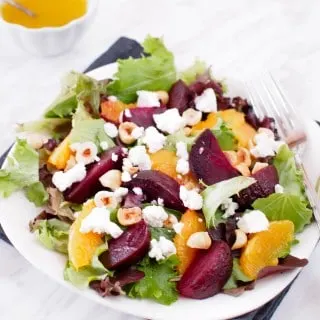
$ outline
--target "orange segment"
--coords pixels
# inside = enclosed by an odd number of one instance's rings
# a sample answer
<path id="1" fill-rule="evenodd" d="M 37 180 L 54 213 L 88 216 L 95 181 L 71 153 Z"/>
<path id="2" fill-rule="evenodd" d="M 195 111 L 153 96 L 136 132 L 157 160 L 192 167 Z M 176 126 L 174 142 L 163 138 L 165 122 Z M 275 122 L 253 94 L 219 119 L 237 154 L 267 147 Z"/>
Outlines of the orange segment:
<path id="1" fill-rule="evenodd" d="M 135 108 L 137 104 L 126 104 L 120 101 L 119 100 L 115 101 L 106 100 L 101 103 L 101 117 L 108 121 L 118 124 L 121 122 L 119 120 L 121 112 L 127 109 Z"/>
<path id="2" fill-rule="evenodd" d="M 48 160 L 48 163 L 52 164 L 54 166 L 58 169 L 63 170 L 66 166 L 67 162 L 69 159 L 72 153 L 70 149 L 70 138 L 68 135 L 54 150 L 51 154 Z"/>
<path id="3" fill-rule="evenodd" d="M 175 179 L 177 175 L 176 171 L 177 157 L 175 153 L 175 152 L 163 149 L 162 149 L 157 152 L 149 155 L 152 163 L 152 169 L 160 171 Z"/>
<path id="4" fill-rule="evenodd" d="M 256 233 L 257 234 L 252 235 L 246 246 L 242 252 L 240 259 L 240 265 L 244 273 L 251 279 L 256 279 L 260 270 L 268 266 L 276 266 L 278 263 L 278 258 L 282 251 L 286 249 L 290 243 L 294 238 L 294 224 L 288 220 L 283 220 L 281 221 L 275 221 L 270 223 L 268 230 Z"/>
<path id="5" fill-rule="evenodd" d="M 91 211 L 95 206 L 93 200 L 89 200 L 84 204 L 81 212 L 70 228 L 69 236 L 68 249 L 69 259 L 73 265 L 76 270 L 82 267 L 86 266 L 90 264 L 93 256 L 98 246 L 103 243 L 103 236 L 92 232 L 86 233 L 81 233 L 80 230 L 81 224 L 84 218 L 89 215 Z"/>
<path id="6" fill-rule="evenodd" d="M 184 224 L 182 229 L 181 234 L 176 234 L 174 241 L 177 251 L 177 255 L 179 259 L 180 263 L 178 266 L 178 270 L 180 274 L 183 274 L 190 264 L 195 257 L 196 253 L 199 249 L 194 249 L 187 246 L 187 242 L 191 234 L 196 232 L 205 231 L 206 229 L 204 221 L 199 216 L 195 211 L 189 210 L 183 214 L 180 222 Z"/>
<path id="7" fill-rule="evenodd" d="M 201 121 L 197 124 L 192 127 L 192 134 L 196 133 L 196 131 L 213 128 L 216 125 L 217 121 L 217 114 L 215 113 L 210 113 L 205 121 Z"/>

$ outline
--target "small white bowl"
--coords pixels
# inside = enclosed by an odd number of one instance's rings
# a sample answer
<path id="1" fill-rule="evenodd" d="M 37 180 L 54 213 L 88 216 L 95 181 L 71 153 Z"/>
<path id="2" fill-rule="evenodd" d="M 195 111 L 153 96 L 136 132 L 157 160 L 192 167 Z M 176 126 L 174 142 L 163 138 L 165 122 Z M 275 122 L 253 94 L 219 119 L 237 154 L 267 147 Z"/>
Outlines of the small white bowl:
<path id="1" fill-rule="evenodd" d="M 58 55 L 70 49 L 81 37 L 87 27 L 92 21 L 98 5 L 98 0 L 88 0 L 88 5 L 87 12 L 81 17 L 72 21 L 65 25 L 60 27 L 28 28 L 24 26 L 7 22 L 0 16 L 0 20 L 9 33 L 10 32 L 17 43 L 25 50 L 32 54 L 40 56 L 51 56 Z"/>

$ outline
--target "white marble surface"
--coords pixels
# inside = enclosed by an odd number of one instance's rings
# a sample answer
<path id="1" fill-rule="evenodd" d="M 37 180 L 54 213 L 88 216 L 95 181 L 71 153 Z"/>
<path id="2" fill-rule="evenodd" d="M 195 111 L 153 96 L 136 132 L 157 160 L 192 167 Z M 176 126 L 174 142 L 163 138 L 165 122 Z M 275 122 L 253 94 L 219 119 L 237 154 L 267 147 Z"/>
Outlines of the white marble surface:
<path id="1" fill-rule="evenodd" d="M 19 121 L 33 119 L 48 104 L 57 91 L 61 75 L 71 69 L 82 70 L 97 56 L 120 36 L 124 35 L 142 40 L 147 33 L 164 36 L 167 44 L 176 54 L 191 61 L 195 55 L 209 61 L 220 75 L 251 76 L 259 73 L 264 69 L 272 70 L 296 105 L 315 119 L 320 119 L 320 109 L 318 105 L 320 62 L 320 40 L 318 33 L 320 26 L 320 2 L 316 0 L 303 1 L 299 0 L 284 1 L 274 0 L 265 1 L 249 0 L 232 1 L 200 0 L 165 0 L 159 1 L 137 0 L 133 1 L 125 0 L 109 1 L 101 0 L 99 10 L 95 20 L 84 37 L 73 50 L 64 55 L 49 59 L 30 56 L 18 48 L 4 28 L 0 24 L 0 106 L 2 115 L 0 119 L 0 150 L 4 150 L 12 140 L 14 124 Z M 134 318 L 110 310 L 83 299 L 54 283 L 27 263 L 14 248 L 0 241 L 0 318 L 7 320 L 23 319 L 28 320 L 49 320 L 130 319 Z M 320 260 L 320 248 L 318 247 L 301 275 L 274 315 L 273 320 L 292 319 L 318 319 L 320 312 L 320 273 L 318 267 Z"/>

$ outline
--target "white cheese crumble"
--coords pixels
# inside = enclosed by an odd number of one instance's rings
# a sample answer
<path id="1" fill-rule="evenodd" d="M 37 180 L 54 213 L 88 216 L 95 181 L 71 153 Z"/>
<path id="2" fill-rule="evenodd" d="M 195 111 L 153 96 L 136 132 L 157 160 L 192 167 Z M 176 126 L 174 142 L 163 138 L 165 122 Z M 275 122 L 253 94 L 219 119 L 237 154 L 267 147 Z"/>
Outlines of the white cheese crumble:
<path id="1" fill-rule="evenodd" d="M 143 136 L 144 132 L 144 128 L 142 127 L 137 127 L 133 129 L 131 133 L 131 136 L 136 139 L 138 139 Z"/>
<path id="2" fill-rule="evenodd" d="M 131 190 L 137 195 L 143 195 L 143 191 L 142 190 L 140 187 L 135 187 Z"/>
<path id="3" fill-rule="evenodd" d="M 114 162 L 118 161 L 119 156 L 115 153 L 112 153 L 111 156 L 112 161 Z"/>
<path id="4" fill-rule="evenodd" d="M 160 107 L 160 103 L 158 94 L 155 92 L 140 90 L 141 91 L 137 91 L 138 98 L 137 103 L 137 107 Z"/>
<path id="5" fill-rule="evenodd" d="M 181 158 L 182 159 L 178 159 L 176 166 L 176 172 L 181 174 L 184 175 L 189 173 L 190 169 L 189 165 L 189 161 Z"/>
<path id="6" fill-rule="evenodd" d="M 115 199 L 114 194 L 113 192 L 103 190 L 96 193 L 94 197 L 94 204 L 98 207 L 106 207 L 104 206 L 111 207 L 116 207 L 118 203 L 119 202 Z"/>
<path id="7" fill-rule="evenodd" d="M 270 156 L 273 156 L 278 152 L 279 148 L 285 143 L 282 141 L 275 141 L 274 133 L 270 130 L 262 128 L 260 128 L 257 133 L 254 137 L 254 141 L 256 145 L 252 148 L 250 149 L 250 153 L 256 158 L 262 158 Z"/>
<path id="8" fill-rule="evenodd" d="M 65 172 L 61 171 L 58 171 L 53 174 L 52 180 L 53 184 L 57 187 L 59 191 L 63 192 L 73 184 L 73 183 L 82 181 L 85 178 L 86 174 L 86 169 L 84 164 L 82 163 L 78 163 L 73 167 L 69 170 Z"/>
<path id="9" fill-rule="evenodd" d="M 152 115 L 158 129 L 164 132 L 171 134 L 175 133 L 177 131 L 185 126 L 186 124 L 185 120 L 180 116 L 178 109 L 174 108 L 173 108 L 164 112 L 164 113 Z"/>
<path id="10" fill-rule="evenodd" d="M 109 147 L 109 145 L 107 141 L 102 141 L 101 143 L 100 141 L 100 146 L 102 150 L 107 150 Z"/>
<path id="11" fill-rule="evenodd" d="M 135 146 L 129 150 L 128 158 L 132 164 L 134 166 L 138 166 L 138 167 L 141 171 L 144 170 L 150 170 L 151 168 L 151 161 L 149 156 L 147 153 L 145 146 Z"/>
<path id="12" fill-rule="evenodd" d="M 186 125 L 191 126 L 193 126 L 200 122 L 202 117 L 202 112 L 200 111 L 195 110 L 191 108 L 189 108 L 183 112 L 182 116 L 185 120 L 186 121 Z"/>
<path id="13" fill-rule="evenodd" d="M 81 224 L 80 231 L 82 233 L 87 233 L 92 232 L 100 234 L 105 233 L 110 234 L 112 238 L 118 238 L 123 232 L 117 224 L 110 221 L 110 211 L 106 208 L 102 207 L 100 208 L 94 208 L 87 217 L 84 218 Z"/>
<path id="14" fill-rule="evenodd" d="M 197 110 L 207 113 L 213 112 L 217 112 L 217 101 L 215 93 L 213 89 L 211 88 L 209 88 L 205 90 L 204 89 L 203 93 L 195 98 L 195 106 Z"/>
<path id="15" fill-rule="evenodd" d="M 123 182 L 127 182 L 131 181 L 131 176 L 129 172 L 125 171 L 123 171 L 121 175 L 121 181 Z"/>
<path id="16" fill-rule="evenodd" d="M 176 143 L 176 153 L 177 157 L 178 157 L 182 159 L 188 160 L 189 158 L 189 154 L 187 148 L 187 144 L 184 142 L 181 141 Z"/>
<path id="17" fill-rule="evenodd" d="M 284 193 L 284 187 L 282 185 L 278 184 L 276 184 L 275 187 L 275 193 L 281 194 Z"/>
<path id="18" fill-rule="evenodd" d="M 172 226 L 175 232 L 180 235 L 184 226 L 184 223 L 180 222 L 173 224 L 173 226 Z"/>
<path id="19" fill-rule="evenodd" d="M 150 258 L 154 258 L 158 261 L 165 259 L 174 254 L 176 254 L 176 248 L 173 242 L 169 240 L 162 236 L 160 236 L 159 241 L 155 239 L 151 239 L 151 248 L 149 252 L 149 256 Z"/>
<path id="20" fill-rule="evenodd" d="M 118 100 L 116 96 L 109 96 L 108 99 L 109 101 L 116 102 Z"/>
<path id="21" fill-rule="evenodd" d="M 100 158 L 97 157 L 98 151 L 97 147 L 93 142 L 87 141 L 89 142 L 75 143 L 74 143 L 70 145 L 70 149 L 76 153 L 75 158 L 77 163 L 82 163 L 86 165 L 92 163 Z"/>
<path id="22" fill-rule="evenodd" d="M 114 190 L 114 195 L 116 199 L 117 199 L 119 203 L 121 202 L 123 197 L 125 197 L 128 193 L 129 189 L 124 187 L 120 187 Z"/>
<path id="23" fill-rule="evenodd" d="M 158 205 L 160 206 L 164 206 L 164 200 L 162 198 L 158 198 L 157 201 Z"/>
<path id="24" fill-rule="evenodd" d="M 104 130 L 107 135 L 111 138 L 115 138 L 118 134 L 118 130 L 116 126 L 115 124 L 114 126 L 114 124 L 110 122 L 106 122 L 104 125 Z"/>
<path id="25" fill-rule="evenodd" d="M 200 210 L 202 207 L 203 203 L 203 199 L 202 197 L 195 189 L 189 190 L 184 186 L 180 186 L 180 190 L 179 195 L 185 207 L 186 207 L 193 210 Z"/>
<path id="26" fill-rule="evenodd" d="M 224 211 L 223 218 L 227 218 L 235 214 L 236 211 L 239 207 L 238 203 L 234 202 L 233 202 L 232 198 L 229 198 L 224 201 L 223 201 L 221 205 L 221 209 Z"/>
<path id="27" fill-rule="evenodd" d="M 142 139 L 142 143 L 146 144 L 150 153 L 154 153 L 162 149 L 166 141 L 166 137 L 155 128 L 156 127 L 150 126 L 145 131 L 144 135 Z"/>
<path id="28" fill-rule="evenodd" d="M 142 214 L 143 218 L 147 224 L 153 227 L 163 227 L 163 223 L 168 219 L 168 215 L 162 206 L 153 205 L 145 207 L 142 211 Z"/>
<path id="29" fill-rule="evenodd" d="M 237 225 L 239 229 L 246 233 L 254 233 L 266 230 L 268 230 L 269 226 L 269 222 L 265 215 L 262 211 L 258 210 L 253 210 L 246 213 L 238 220 Z"/>
<path id="30" fill-rule="evenodd" d="M 124 113 L 127 118 L 133 117 L 132 116 L 130 109 L 126 109 L 125 108 Z"/>

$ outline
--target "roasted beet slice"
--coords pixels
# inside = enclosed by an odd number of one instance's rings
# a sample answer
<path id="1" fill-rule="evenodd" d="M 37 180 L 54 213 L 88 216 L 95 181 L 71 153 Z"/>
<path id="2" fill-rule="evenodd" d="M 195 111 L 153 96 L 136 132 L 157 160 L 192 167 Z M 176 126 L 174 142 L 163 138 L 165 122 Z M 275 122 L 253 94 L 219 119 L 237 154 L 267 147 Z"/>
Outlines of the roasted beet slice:
<path id="1" fill-rule="evenodd" d="M 125 187 L 131 188 L 138 187 L 142 189 L 147 201 L 157 200 L 159 198 L 163 199 L 164 205 L 165 207 L 177 210 L 183 212 L 186 210 L 179 196 L 180 186 L 174 179 L 163 173 L 159 171 L 153 170 L 146 170 L 138 173 L 135 178 L 125 184 Z"/>
<path id="2" fill-rule="evenodd" d="M 123 203 L 122 207 L 127 208 L 140 207 L 142 204 L 142 200 L 143 202 L 144 196 L 142 195 L 138 195 L 132 192 L 129 192 L 126 196 Z"/>
<path id="3" fill-rule="evenodd" d="M 223 241 L 214 241 L 208 250 L 199 250 L 195 258 L 182 277 L 177 286 L 179 293 L 184 296 L 195 299 L 205 299 L 219 293 L 230 276 L 232 271 L 232 259 L 231 250 L 228 245 L 228 244 Z"/>
<path id="4" fill-rule="evenodd" d="M 134 108 L 129 110 L 123 114 L 123 121 L 126 122 L 124 121 L 132 122 L 141 127 L 147 128 L 147 127 L 156 125 L 155 124 L 153 119 L 153 115 L 162 113 L 166 111 L 166 107 L 141 107 L 137 108 Z"/>
<path id="5" fill-rule="evenodd" d="M 207 129 L 198 137 L 195 143 L 192 147 L 190 154 L 190 166 L 191 170 L 198 179 L 202 179 L 207 185 L 211 185 L 215 183 L 235 177 L 239 175 L 238 171 L 234 168 L 231 165 L 219 146 L 218 141 L 209 129 Z"/>
<path id="6" fill-rule="evenodd" d="M 89 166 L 88 167 L 86 177 L 80 182 L 74 184 L 68 189 L 64 193 L 65 200 L 68 201 L 81 204 L 91 196 L 97 192 L 98 190 L 103 188 L 100 183 L 99 179 L 103 174 L 112 169 L 120 169 L 124 155 L 121 147 L 117 146 L 110 149 L 106 151 L 100 155 L 100 161 Z M 115 163 L 112 159 L 112 155 L 113 153 L 118 155 L 118 159 Z"/>
<path id="7" fill-rule="evenodd" d="M 141 221 L 129 227 L 123 233 L 119 238 L 113 239 L 108 242 L 109 247 L 108 251 L 102 253 L 99 258 L 103 265 L 108 269 L 115 269 L 127 267 L 136 263 L 144 257 L 148 250 L 150 245 L 151 237 L 150 232 L 144 220 Z"/>
<path id="8" fill-rule="evenodd" d="M 189 88 L 182 80 L 178 80 L 171 88 L 169 92 L 169 96 L 168 107 L 171 108 L 177 108 L 181 114 L 188 108 L 190 103 L 193 99 L 194 94 Z"/>
<path id="9" fill-rule="evenodd" d="M 251 176 L 256 179 L 256 183 L 253 184 L 247 188 L 241 191 L 237 197 L 237 201 L 241 208 L 246 208 L 252 204 L 255 200 L 259 198 L 263 198 L 268 196 L 274 192 L 275 185 L 279 183 L 278 173 L 276 169 L 273 165 L 269 165 Z"/>

